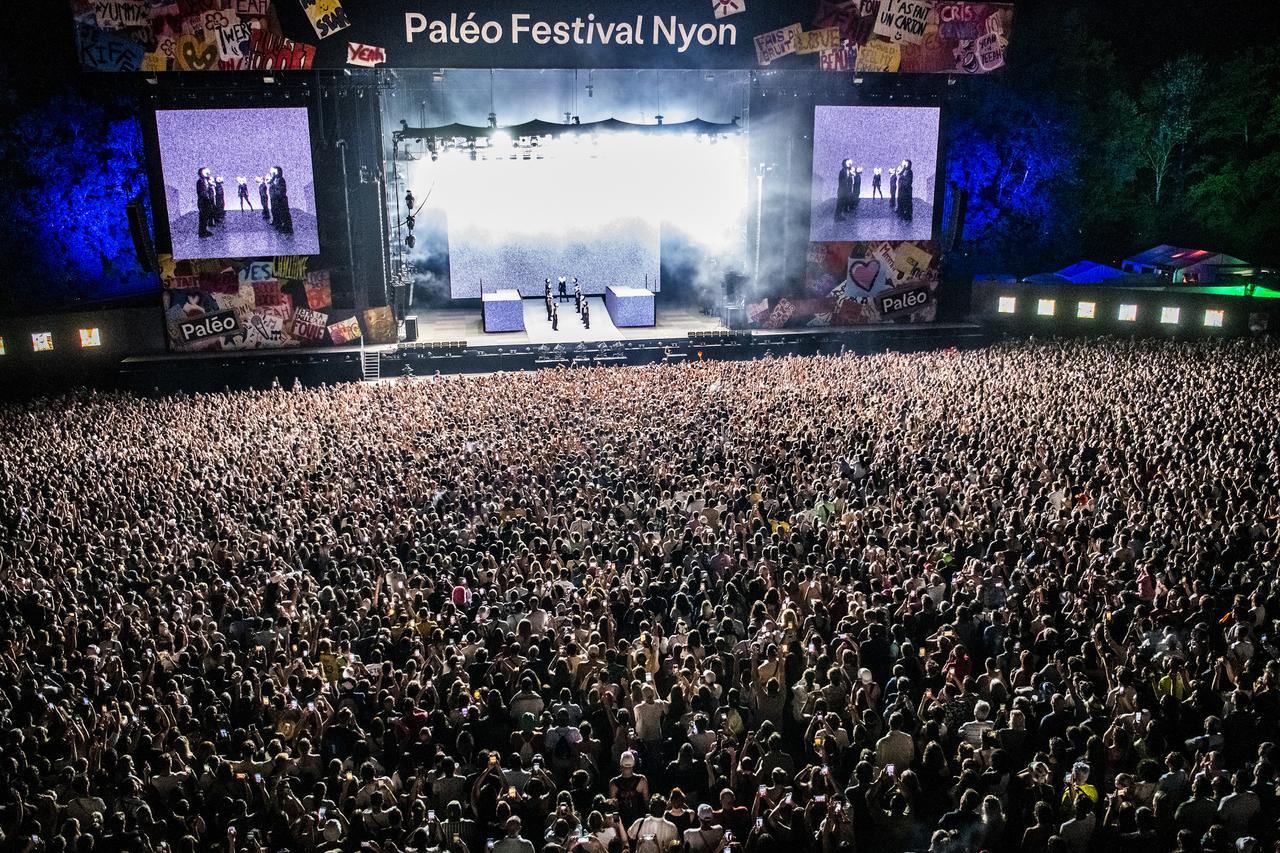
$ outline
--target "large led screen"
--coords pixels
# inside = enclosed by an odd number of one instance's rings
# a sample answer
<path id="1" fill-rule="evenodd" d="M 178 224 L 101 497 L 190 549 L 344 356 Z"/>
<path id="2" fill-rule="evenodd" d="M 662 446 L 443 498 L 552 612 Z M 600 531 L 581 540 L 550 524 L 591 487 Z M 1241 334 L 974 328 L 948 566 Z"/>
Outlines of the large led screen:
<path id="1" fill-rule="evenodd" d="M 927 240 L 932 239 L 939 137 L 939 109 L 930 107 L 818 106 L 815 111 L 811 223 L 811 242 L 836 242 Z"/>
<path id="2" fill-rule="evenodd" d="M 248 108 L 157 111 L 156 118 L 172 252 L 175 260 L 315 255 L 319 252 L 308 114 L 306 108 Z"/>

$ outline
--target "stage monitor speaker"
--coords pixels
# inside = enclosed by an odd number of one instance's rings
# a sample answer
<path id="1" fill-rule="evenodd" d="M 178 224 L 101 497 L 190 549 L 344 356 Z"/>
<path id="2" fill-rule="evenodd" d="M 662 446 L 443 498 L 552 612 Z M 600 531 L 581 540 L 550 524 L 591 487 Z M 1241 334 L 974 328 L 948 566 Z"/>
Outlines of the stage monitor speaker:
<path id="1" fill-rule="evenodd" d="M 137 259 L 142 269 L 147 272 L 155 271 L 156 267 L 154 246 L 147 225 L 145 209 L 140 199 L 136 199 L 126 205 L 126 215 Z"/>
<path id="2" fill-rule="evenodd" d="M 418 319 L 417 315 L 407 315 L 404 320 L 405 342 L 412 343 L 417 341 L 418 333 Z"/>

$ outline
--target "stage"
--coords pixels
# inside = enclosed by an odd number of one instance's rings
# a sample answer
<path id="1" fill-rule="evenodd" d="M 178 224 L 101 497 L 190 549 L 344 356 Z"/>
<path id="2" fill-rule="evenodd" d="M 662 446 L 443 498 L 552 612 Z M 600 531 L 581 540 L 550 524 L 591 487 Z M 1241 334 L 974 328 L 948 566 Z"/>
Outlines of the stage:
<path id="1" fill-rule="evenodd" d="M 482 311 L 475 308 L 434 308 L 418 310 L 418 341 L 423 342 L 450 342 L 465 341 L 467 346 L 476 347 L 527 344 L 556 344 L 640 341 L 685 337 L 690 333 L 721 331 L 727 329 L 718 317 L 701 313 L 694 308 L 657 304 L 655 326 L 618 328 L 613 323 L 602 296 L 590 296 L 585 298 L 589 306 L 590 328 L 584 327 L 571 299 L 557 303 L 559 311 L 558 331 L 547 319 L 545 303 L 542 298 L 523 298 L 524 331 L 485 333 Z"/>

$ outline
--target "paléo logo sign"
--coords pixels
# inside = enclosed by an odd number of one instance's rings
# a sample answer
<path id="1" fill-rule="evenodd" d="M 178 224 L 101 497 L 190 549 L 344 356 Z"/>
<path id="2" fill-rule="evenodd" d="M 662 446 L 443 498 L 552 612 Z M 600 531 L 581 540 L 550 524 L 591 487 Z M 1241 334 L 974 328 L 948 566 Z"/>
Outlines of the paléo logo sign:
<path id="1" fill-rule="evenodd" d="M 182 320 L 179 324 L 179 332 L 184 342 L 189 343 L 216 337 L 220 337 L 234 332 L 239 329 L 238 319 L 234 310 L 224 310 Z"/>

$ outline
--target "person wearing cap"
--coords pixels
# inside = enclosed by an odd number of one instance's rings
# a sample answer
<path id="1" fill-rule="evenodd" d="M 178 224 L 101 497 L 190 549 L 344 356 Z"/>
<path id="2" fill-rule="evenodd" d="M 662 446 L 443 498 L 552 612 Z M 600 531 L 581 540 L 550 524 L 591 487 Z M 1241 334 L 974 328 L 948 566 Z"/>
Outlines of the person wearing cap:
<path id="1" fill-rule="evenodd" d="M 619 758 L 620 773 L 611 780 L 609 786 L 609 797 L 617 802 L 619 815 L 625 826 L 643 816 L 645 803 L 650 793 L 647 779 L 644 775 L 635 773 L 637 758 L 635 751 L 627 750 Z"/>
<path id="2" fill-rule="evenodd" d="M 703 803 L 696 809 L 697 825 L 686 830 L 682 836 L 688 853 L 716 853 L 724 836 L 724 829 L 714 821 L 714 810 L 711 805 Z"/>

